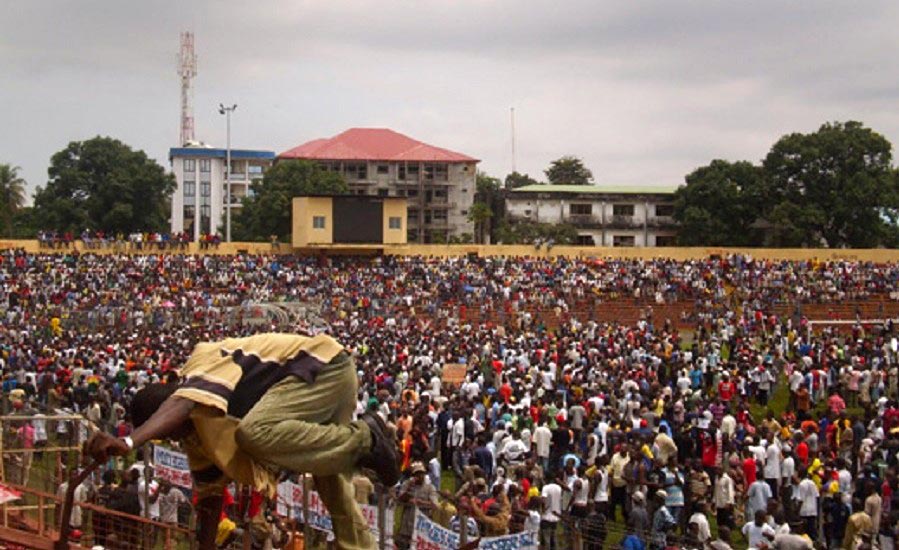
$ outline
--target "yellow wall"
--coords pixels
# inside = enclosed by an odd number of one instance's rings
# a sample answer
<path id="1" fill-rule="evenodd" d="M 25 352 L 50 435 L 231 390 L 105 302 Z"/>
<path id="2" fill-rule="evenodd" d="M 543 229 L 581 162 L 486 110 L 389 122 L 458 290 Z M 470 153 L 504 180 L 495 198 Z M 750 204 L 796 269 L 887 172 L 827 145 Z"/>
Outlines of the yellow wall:
<path id="1" fill-rule="evenodd" d="M 297 197 L 292 200 L 292 243 L 294 247 L 301 247 L 313 244 L 331 244 L 333 240 L 333 204 L 330 197 Z M 313 220 L 314 216 L 325 216 L 325 229 L 313 229 Z"/>
<path id="2" fill-rule="evenodd" d="M 416 244 L 398 245 L 373 245 L 293 246 L 281 244 L 279 251 L 283 253 L 316 254 L 326 252 L 361 254 L 382 252 L 387 255 L 452 257 L 473 254 L 481 256 L 514 256 L 605 258 L 669 258 L 677 260 L 701 259 L 714 255 L 725 255 L 733 253 L 749 254 L 755 258 L 777 260 L 845 260 L 888 262 L 899 262 L 899 250 L 873 249 L 767 249 L 704 247 L 629 248 L 556 246 L 548 254 L 544 248 L 538 251 L 528 245 L 420 245 Z M 184 253 L 191 254 L 230 254 L 241 253 L 264 254 L 273 252 L 273 247 L 270 243 L 227 242 L 214 249 L 200 249 L 197 243 L 190 243 Z M 0 244 L 0 250 L 13 248 L 32 253 L 55 251 L 50 249 L 41 249 L 37 240 L 2 240 Z M 145 249 L 136 252 L 125 246 L 122 250 L 135 253 L 154 254 L 160 253 L 157 249 Z M 86 250 L 100 254 L 115 253 L 113 247 L 100 250 Z M 81 252 L 86 252 L 81 242 L 76 240 L 76 248 Z M 294 239 L 298 235 L 294 226 Z M 173 253 L 182 253 L 178 249 Z"/>
<path id="3" fill-rule="evenodd" d="M 405 198 L 385 198 L 383 201 L 383 240 L 384 244 L 395 245 L 399 244 L 403 245 L 407 243 L 408 228 L 407 225 L 407 203 Z M 401 217 L 401 229 L 398 230 L 389 228 L 389 217 Z"/>

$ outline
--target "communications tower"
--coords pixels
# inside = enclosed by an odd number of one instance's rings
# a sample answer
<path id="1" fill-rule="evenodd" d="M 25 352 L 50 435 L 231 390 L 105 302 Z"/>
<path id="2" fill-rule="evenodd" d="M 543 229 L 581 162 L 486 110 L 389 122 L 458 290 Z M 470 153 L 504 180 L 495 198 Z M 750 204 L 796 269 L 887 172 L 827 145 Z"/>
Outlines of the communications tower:
<path id="1" fill-rule="evenodd" d="M 181 32 L 180 37 L 180 48 L 178 73 L 181 81 L 181 110 L 180 133 L 180 142 L 182 146 L 195 139 L 194 131 L 193 100 L 192 78 L 197 75 L 197 69 L 196 56 L 194 48 L 194 36 L 192 32 Z"/>

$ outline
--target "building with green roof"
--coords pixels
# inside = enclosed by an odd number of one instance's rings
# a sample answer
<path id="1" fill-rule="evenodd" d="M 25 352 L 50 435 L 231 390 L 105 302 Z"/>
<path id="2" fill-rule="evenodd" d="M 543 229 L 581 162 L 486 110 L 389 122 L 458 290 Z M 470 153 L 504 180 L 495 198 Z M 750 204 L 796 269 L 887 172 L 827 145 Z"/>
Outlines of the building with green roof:
<path id="1" fill-rule="evenodd" d="M 506 213 L 510 223 L 525 223 L 529 222 L 557 224 L 564 223 L 573 225 L 578 231 L 578 244 L 602 246 L 672 246 L 675 242 L 676 224 L 673 218 L 673 195 L 678 186 L 600 185 L 566 185 L 536 184 L 518 188 L 508 192 L 506 199 Z"/>

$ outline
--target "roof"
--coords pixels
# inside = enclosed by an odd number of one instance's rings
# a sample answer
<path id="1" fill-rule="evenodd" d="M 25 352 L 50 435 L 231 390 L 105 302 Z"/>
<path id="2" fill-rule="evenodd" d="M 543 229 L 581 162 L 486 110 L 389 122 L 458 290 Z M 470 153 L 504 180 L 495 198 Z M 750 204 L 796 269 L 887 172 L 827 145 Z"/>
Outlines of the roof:
<path id="1" fill-rule="evenodd" d="M 564 193 L 587 194 L 631 194 L 635 195 L 648 194 L 672 194 L 679 187 L 675 185 L 667 185 L 646 186 L 638 185 L 565 185 L 543 184 L 533 184 L 514 189 L 513 192 L 537 193 Z"/>
<path id="2" fill-rule="evenodd" d="M 389 129 L 381 128 L 352 128 L 331 138 L 313 140 L 277 155 L 281 159 L 344 160 L 434 162 L 479 162 L 479 160 L 466 155 L 424 143 Z"/>
<path id="3" fill-rule="evenodd" d="M 170 148 L 169 153 L 169 158 L 178 157 L 213 158 L 226 158 L 227 154 L 227 149 L 199 147 L 182 147 L 178 148 Z M 273 160 L 276 154 L 272 151 L 254 150 L 231 149 L 230 153 L 232 159 L 258 159 Z"/>

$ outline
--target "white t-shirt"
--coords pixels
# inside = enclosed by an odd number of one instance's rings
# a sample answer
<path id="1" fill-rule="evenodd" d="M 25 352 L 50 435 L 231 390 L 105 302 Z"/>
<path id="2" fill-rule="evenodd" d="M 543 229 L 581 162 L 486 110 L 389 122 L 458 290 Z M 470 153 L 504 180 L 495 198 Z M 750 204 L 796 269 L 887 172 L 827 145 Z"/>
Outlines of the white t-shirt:
<path id="1" fill-rule="evenodd" d="M 546 521 L 555 522 L 559 521 L 561 513 L 562 491 L 561 487 L 555 483 L 549 483 L 543 487 L 542 494 L 545 504 L 545 510 L 541 518 Z"/>
<path id="2" fill-rule="evenodd" d="M 754 521 L 752 521 L 744 525 L 741 532 L 747 537 L 749 549 L 752 550 L 757 549 L 761 543 L 769 540 L 766 535 L 774 536 L 775 532 L 773 528 L 765 522 L 761 526 L 757 526 Z"/>
<path id="3" fill-rule="evenodd" d="M 795 461 L 792 456 L 787 456 L 781 463 L 781 479 L 785 480 L 788 484 L 790 480 L 795 473 Z"/>
<path id="4" fill-rule="evenodd" d="M 781 475 L 781 464 L 780 449 L 776 443 L 772 442 L 766 449 L 766 453 L 764 471 L 764 475 L 765 479 L 779 479 Z"/>
<path id="5" fill-rule="evenodd" d="M 800 503 L 800 516 L 805 517 L 818 516 L 817 504 L 819 492 L 815 483 L 810 479 L 806 478 L 801 481 L 798 486 L 796 498 Z"/>
<path id="6" fill-rule="evenodd" d="M 153 502 L 153 497 L 158 493 L 159 485 L 157 481 L 153 480 L 150 481 L 149 490 L 145 501 L 145 491 L 146 483 L 144 479 L 141 479 L 138 483 L 138 496 L 141 508 L 141 515 L 146 517 L 145 502 L 149 502 L 150 518 L 155 520 L 159 520 L 159 500 L 157 499 Z"/>
<path id="7" fill-rule="evenodd" d="M 533 441 L 536 447 L 536 452 L 537 456 L 542 458 L 549 457 L 550 451 L 550 446 L 552 437 L 552 433 L 546 426 L 542 425 L 535 429 L 533 436 Z"/>

